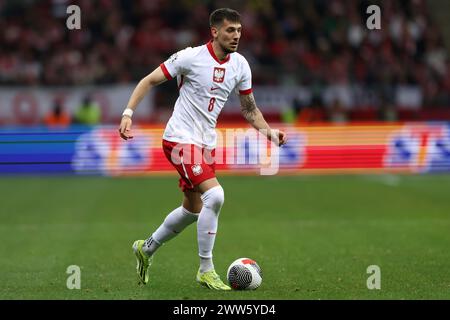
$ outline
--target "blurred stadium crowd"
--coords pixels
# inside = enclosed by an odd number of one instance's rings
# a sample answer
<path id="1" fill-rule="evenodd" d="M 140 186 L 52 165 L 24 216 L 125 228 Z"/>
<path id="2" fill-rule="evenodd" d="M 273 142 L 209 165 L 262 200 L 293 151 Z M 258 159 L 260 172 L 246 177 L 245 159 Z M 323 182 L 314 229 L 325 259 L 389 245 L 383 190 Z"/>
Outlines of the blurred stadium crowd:
<path id="1" fill-rule="evenodd" d="M 243 34 L 239 49 L 252 66 L 254 85 L 295 86 L 307 88 L 313 97 L 312 103 L 346 109 L 369 107 L 387 111 L 397 108 L 413 108 L 450 107 L 450 64 L 440 28 L 433 19 L 425 0 L 379 1 L 349 0 L 320 0 L 308 1 L 286 0 L 217 1 L 123 0 L 87 0 L 75 1 L 82 9 L 82 29 L 71 31 L 65 28 L 66 8 L 73 2 L 64 0 L 20 0 L 16 1 L 0 0 L 0 85 L 73 85 L 127 83 L 140 80 L 174 52 L 187 46 L 201 45 L 209 40 L 208 15 L 214 8 L 226 6 L 237 9 L 242 15 Z M 377 3 L 382 9 L 381 30 L 368 30 L 366 26 L 366 7 Z M 300 100 L 292 104 L 296 112 L 305 107 Z"/>

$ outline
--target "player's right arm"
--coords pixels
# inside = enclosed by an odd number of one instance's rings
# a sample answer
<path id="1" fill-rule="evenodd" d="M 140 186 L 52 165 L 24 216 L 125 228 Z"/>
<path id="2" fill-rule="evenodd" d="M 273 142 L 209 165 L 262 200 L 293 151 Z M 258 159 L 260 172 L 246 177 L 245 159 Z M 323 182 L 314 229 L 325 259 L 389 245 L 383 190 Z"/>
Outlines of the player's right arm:
<path id="1" fill-rule="evenodd" d="M 135 111 L 138 105 L 143 98 L 149 91 L 153 87 L 158 85 L 166 81 L 167 79 L 160 65 L 159 67 L 152 72 L 140 81 L 134 90 L 130 98 L 126 108 L 131 110 L 123 113 L 127 113 L 122 116 L 122 117 L 119 129 L 119 132 L 122 139 L 126 140 L 134 138 L 131 132 L 132 119 L 130 115 L 126 115 Z"/>

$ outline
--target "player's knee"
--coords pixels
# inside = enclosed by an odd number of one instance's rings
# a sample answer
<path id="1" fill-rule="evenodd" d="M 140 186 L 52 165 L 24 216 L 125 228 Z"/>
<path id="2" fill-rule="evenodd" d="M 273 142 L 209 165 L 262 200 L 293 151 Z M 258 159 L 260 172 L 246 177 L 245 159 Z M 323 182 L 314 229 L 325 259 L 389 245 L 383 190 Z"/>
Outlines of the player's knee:
<path id="1" fill-rule="evenodd" d="M 203 206 L 208 207 L 212 209 L 217 212 L 219 211 L 224 203 L 225 198 L 224 196 L 224 192 L 223 188 L 219 185 L 210 189 L 203 193 L 202 197 L 201 197 L 203 202 Z"/>
<path id="2" fill-rule="evenodd" d="M 186 198 L 183 202 L 183 206 L 185 209 L 193 214 L 199 214 L 202 208 L 203 204 L 201 200 L 202 199 L 194 200 L 186 200 Z"/>

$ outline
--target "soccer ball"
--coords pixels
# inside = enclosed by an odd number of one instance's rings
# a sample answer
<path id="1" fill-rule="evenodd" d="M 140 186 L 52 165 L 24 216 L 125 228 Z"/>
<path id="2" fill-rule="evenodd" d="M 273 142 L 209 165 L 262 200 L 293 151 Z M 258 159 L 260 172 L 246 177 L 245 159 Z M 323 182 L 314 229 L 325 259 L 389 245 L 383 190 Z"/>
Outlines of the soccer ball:
<path id="1" fill-rule="evenodd" d="M 253 290 L 257 288 L 261 285 L 262 281 L 262 273 L 261 269 L 257 263 L 253 260 L 248 258 L 239 258 L 232 263 L 229 267 L 227 272 L 227 276 L 228 282 L 231 287 L 236 290 Z"/>

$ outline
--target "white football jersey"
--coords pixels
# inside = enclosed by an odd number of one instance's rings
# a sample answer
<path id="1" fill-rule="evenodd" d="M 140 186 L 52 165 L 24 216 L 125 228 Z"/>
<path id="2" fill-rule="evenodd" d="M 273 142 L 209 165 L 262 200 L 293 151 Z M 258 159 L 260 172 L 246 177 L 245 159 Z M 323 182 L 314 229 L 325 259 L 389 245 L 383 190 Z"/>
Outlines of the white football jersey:
<path id="1" fill-rule="evenodd" d="M 168 80 L 176 77 L 179 89 L 179 96 L 175 104 L 174 110 L 164 132 L 163 138 L 169 141 L 181 143 L 195 144 L 207 148 L 216 148 L 216 134 L 215 129 L 218 117 L 231 92 L 235 90 L 240 94 L 248 94 L 252 93 L 251 72 L 248 62 L 243 56 L 236 52 L 228 55 L 226 59 L 219 61 L 214 53 L 211 42 L 195 48 L 189 47 L 174 54 L 160 66 Z"/>

